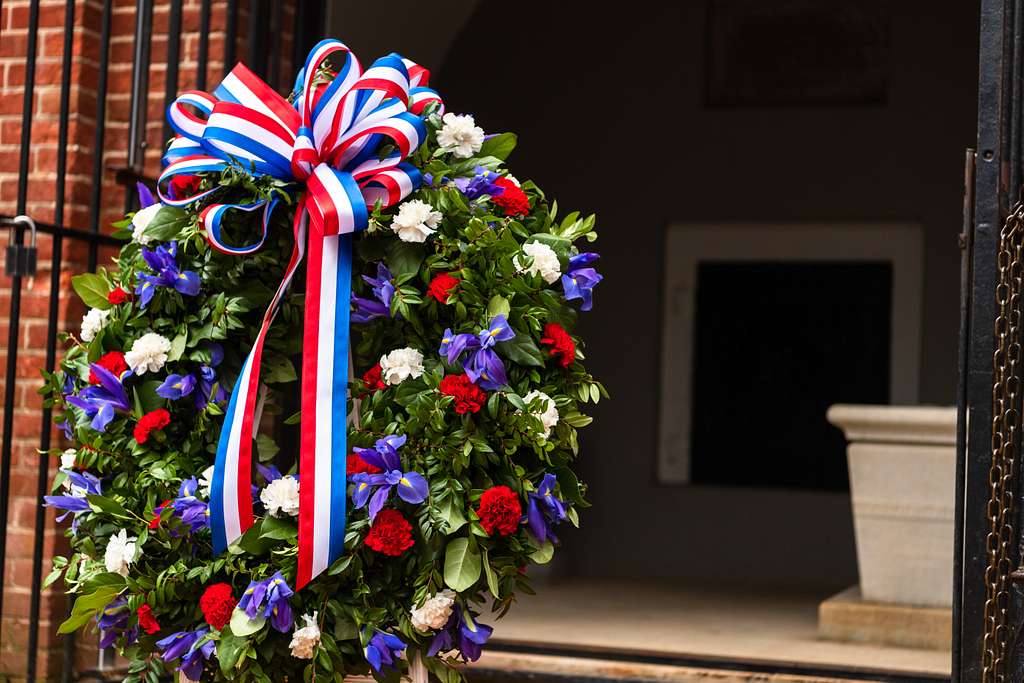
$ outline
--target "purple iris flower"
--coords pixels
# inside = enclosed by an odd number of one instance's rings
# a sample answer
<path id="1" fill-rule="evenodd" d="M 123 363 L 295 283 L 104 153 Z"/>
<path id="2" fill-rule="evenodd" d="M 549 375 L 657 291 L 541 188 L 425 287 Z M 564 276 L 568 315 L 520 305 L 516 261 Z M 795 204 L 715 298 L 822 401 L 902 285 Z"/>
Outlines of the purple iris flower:
<path id="1" fill-rule="evenodd" d="M 127 628 L 130 615 L 126 598 L 119 597 L 110 603 L 95 617 L 101 633 L 100 647 L 105 649 L 112 646 L 121 636 L 125 636 L 127 644 L 135 643 L 139 634 L 137 627 Z"/>
<path id="2" fill-rule="evenodd" d="M 459 357 L 465 350 L 470 349 L 470 350 L 479 348 L 479 341 L 476 335 L 465 333 L 455 335 L 450 328 L 446 328 L 443 334 L 439 351 L 439 355 L 445 356 L 449 364 L 455 364 Z"/>
<path id="3" fill-rule="evenodd" d="M 406 649 L 406 645 L 399 637 L 378 630 L 371 638 L 364 649 L 365 658 L 377 672 L 381 673 L 383 667 L 397 669 L 396 663 L 400 658 L 402 652 Z"/>
<path id="4" fill-rule="evenodd" d="M 477 166 L 474 170 L 474 176 L 471 178 L 457 178 L 453 182 L 466 198 L 472 200 L 484 195 L 495 196 L 502 194 L 505 189 L 494 182 L 502 176 L 481 166 Z"/>
<path id="5" fill-rule="evenodd" d="M 352 295 L 350 300 L 356 305 L 356 309 L 351 315 L 352 322 L 364 323 L 377 318 L 391 316 L 391 303 L 395 290 L 393 282 L 393 276 L 383 262 L 378 262 L 377 267 L 377 278 L 363 275 L 362 279 L 371 286 L 372 292 L 376 299 L 367 299 Z"/>
<path id="6" fill-rule="evenodd" d="M 158 246 L 154 252 L 143 247 L 142 252 L 143 258 L 156 275 L 149 275 L 141 272 L 137 276 L 139 281 L 134 292 L 140 299 L 141 306 L 145 308 L 152 299 L 157 287 L 171 288 L 185 295 L 194 296 L 198 294 L 201 282 L 198 275 L 192 271 L 181 271 L 176 263 L 177 243 L 173 241 L 168 246 Z"/>
<path id="7" fill-rule="evenodd" d="M 197 383 L 195 376 L 191 374 L 170 374 L 160 386 L 156 389 L 156 393 L 161 397 L 172 400 L 176 400 L 181 398 L 190 394 L 195 390 Z"/>
<path id="8" fill-rule="evenodd" d="M 185 631 L 177 632 L 161 640 L 157 641 L 156 645 L 163 651 L 161 657 L 166 662 L 178 659 L 182 660 L 176 669 L 192 680 L 200 680 L 206 661 L 212 657 L 215 651 L 216 645 L 213 640 L 204 639 L 209 632 L 209 627 L 204 626 L 194 631 Z"/>
<path id="9" fill-rule="evenodd" d="M 504 315 L 498 315 L 492 319 L 488 328 L 480 332 L 478 336 L 480 347 L 484 349 L 492 347 L 499 341 L 506 341 L 516 337 L 515 332 L 508 323 Z"/>
<path id="10" fill-rule="evenodd" d="M 77 518 L 79 513 L 92 511 L 87 499 L 87 495 L 101 495 L 101 483 L 98 478 L 87 472 L 77 472 L 66 469 L 59 469 L 67 478 L 67 494 L 44 496 L 44 506 L 54 508 L 65 512 L 57 518 L 58 522 L 62 521 L 70 514 L 74 515 L 72 526 L 73 534 L 77 529 Z"/>
<path id="11" fill-rule="evenodd" d="M 226 400 L 228 396 L 227 391 L 217 381 L 216 368 L 223 362 L 224 354 L 221 344 L 211 342 L 207 345 L 211 355 L 209 363 L 201 365 L 198 374 L 198 382 L 199 390 L 194 397 L 195 405 L 198 410 L 204 410 L 209 402 L 220 403 Z M 214 396 L 213 388 L 217 383 L 217 390 Z"/>
<path id="12" fill-rule="evenodd" d="M 406 441 L 406 436 L 389 436 L 377 441 L 374 448 L 364 448 L 354 447 L 353 451 L 366 462 L 384 471 L 376 474 L 358 473 L 351 477 L 355 485 L 353 500 L 356 508 L 363 508 L 369 501 L 369 515 L 372 522 L 383 507 L 392 491 L 396 489 L 400 498 L 410 504 L 421 504 L 428 496 L 428 484 L 424 477 L 415 471 L 402 472 L 398 450 Z"/>
<path id="13" fill-rule="evenodd" d="M 143 182 L 137 182 L 137 188 L 140 210 L 156 204 L 156 202 L 149 188 Z"/>
<path id="14" fill-rule="evenodd" d="M 482 646 L 486 643 L 493 632 L 493 628 L 475 621 L 476 615 L 456 604 L 448 621 L 442 630 L 435 635 L 428 649 L 427 656 L 433 656 L 440 652 L 446 652 L 457 648 L 465 661 L 476 661 L 481 655 Z"/>
<path id="15" fill-rule="evenodd" d="M 92 417 L 91 425 L 96 431 L 104 432 L 106 427 L 114 418 L 117 411 L 127 412 L 131 409 L 126 392 L 120 379 L 101 365 L 94 363 L 89 366 L 95 376 L 100 380 L 100 384 L 87 386 L 79 394 L 66 396 L 66 401 L 70 404 L 83 410 L 87 416 Z"/>
<path id="16" fill-rule="evenodd" d="M 293 624 L 293 617 L 288 598 L 294 594 L 279 571 L 272 576 L 262 581 L 252 581 L 247 588 L 238 604 L 238 608 L 244 610 L 250 619 L 254 619 L 262 612 L 263 617 L 269 618 L 271 625 L 275 630 L 284 633 L 290 630 Z"/>
<path id="17" fill-rule="evenodd" d="M 591 252 L 577 254 L 569 260 L 567 272 L 561 277 L 564 293 L 565 300 L 582 299 L 581 310 L 588 311 L 592 309 L 592 289 L 604 278 L 595 269 L 589 266 L 599 258 L 598 254 Z"/>
<path id="18" fill-rule="evenodd" d="M 195 493 L 198 488 L 198 482 L 195 476 L 183 481 L 179 489 L 178 497 L 173 500 L 171 504 L 175 512 L 188 527 L 194 533 L 202 529 L 209 528 L 209 509 L 207 504 L 196 497 Z"/>
<path id="19" fill-rule="evenodd" d="M 279 479 L 283 476 L 279 470 L 275 465 L 264 465 L 260 463 L 257 463 L 257 468 L 267 484 Z"/>
<path id="20" fill-rule="evenodd" d="M 531 531 L 538 541 L 542 543 L 549 539 L 557 544 L 558 540 L 554 533 L 555 526 L 566 518 L 565 503 L 554 495 L 554 490 L 557 480 L 554 474 L 546 473 L 537 491 L 528 494 L 528 510 L 522 521 L 528 522 Z"/>
<path id="21" fill-rule="evenodd" d="M 493 349 L 485 348 L 476 351 L 465 368 L 468 379 L 485 390 L 495 391 L 508 384 L 508 378 L 502 361 Z"/>

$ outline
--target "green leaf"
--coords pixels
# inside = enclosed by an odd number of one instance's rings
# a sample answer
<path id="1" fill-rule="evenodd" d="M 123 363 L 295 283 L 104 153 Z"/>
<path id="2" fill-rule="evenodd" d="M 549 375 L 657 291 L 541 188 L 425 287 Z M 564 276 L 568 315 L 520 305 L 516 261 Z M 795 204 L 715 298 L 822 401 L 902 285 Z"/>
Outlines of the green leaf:
<path id="1" fill-rule="evenodd" d="M 117 518 L 126 519 L 130 518 L 127 512 L 121 504 L 114 500 L 100 495 L 87 495 L 86 498 L 91 508 L 96 512 L 101 512 Z"/>
<path id="2" fill-rule="evenodd" d="M 276 540 L 285 540 L 297 538 L 297 528 L 290 521 L 267 515 L 263 520 L 260 534 L 260 538 Z"/>
<path id="3" fill-rule="evenodd" d="M 481 157 L 490 156 L 505 161 L 517 145 L 517 136 L 513 133 L 505 132 L 485 140 L 478 154 Z"/>
<path id="4" fill-rule="evenodd" d="M 143 232 L 145 236 L 157 241 L 166 241 L 176 238 L 189 222 L 188 213 L 183 209 L 164 205 L 157 213 Z"/>
<path id="5" fill-rule="evenodd" d="M 514 338 L 497 344 L 503 355 L 512 361 L 520 365 L 527 366 L 544 367 L 544 361 L 543 356 L 531 337 L 527 333 L 518 332 Z"/>
<path id="6" fill-rule="evenodd" d="M 446 585 L 458 592 L 463 592 L 473 586 L 479 578 L 481 571 L 481 558 L 475 543 L 471 543 L 469 538 L 458 538 L 449 542 L 446 549 L 444 571 L 444 578 Z"/>
<path id="7" fill-rule="evenodd" d="M 250 618 L 244 610 L 236 608 L 233 612 L 230 621 L 230 625 L 231 633 L 237 636 L 242 637 L 251 635 L 259 631 L 265 626 L 266 619 L 263 615 L 258 615 L 254 618 Z"/>
<path id="8" fill-rule="evenodd" d="M 500 295 L 495 295 L 489 300 L 487 311 L 488 318 L 493 318 L 499 315 L 503 315 L 507 317 L 510 311 L 510 305 L 508 300 L 504 297 Z"/>
<path id="9" fill-rule="evenodd" d="M 103 583 L 91 593 L 81 595 L 76 600 L 71 615 L 58 629 L 58 633 L 65 634 L 73 632 L 91 620 L 95 615 L 115 598 L 124 588 L 124 578 L 114 574 L 121 581 L 118 583 Z"/>
<path id="10" fill-rule="evenodd" d="M 499 591 L 497 577 L 489 561 L 489 556 L 487 550 L 483 550 L 483 566 L 485 573 L 488 587 L 495 600 L 499 600 Z"/>
<path id="11" fill-rule="evenodd" d="M 400 279 L 404 276 L 416 275 L 425 257 L 425 248 L 423 244 L 410 243 L 395 239 L 387 244 L 386 255 L 387 265 L 395 278 Z"/>
<path id="12" fill-rule="evenodd" d="M 542 546 L 528 556 L 537 564 L 546 564 L 552 559 L 554 552 L 554 547 L 550 540 L 546 540 Z"/>
<path id="13" fill-rule="evenodd" d="M 163 383 L 159 380 L 148 380 L 137 386 L 135 390 L 138 406 L 142 413 L 150 412 L 164 406 L 164 399 L 156 393 L 157 388 Z"/>
<path id="14" fill-rule="evenodd" d="M 445 534 L 453 534 L 467 522 L 461 510 L 461 500 L 457 503 L 454 495 L 448 495 L 440 504 L 438 510 L 442 519 L 446 525 Z"/>
<path id="15" fill-rule="evenodd" d="M 248 643 L 247 639 L 233 633 L 232 630 L 226 629 L 221 632 L 221 636 L 217 646 L 217 658 L 219 662 L 222 673 L 226 676 L 233 677 L 232 671 L 235 667 L 238 661 L 240 656 L 245 649 Z"/>
<path id="16" fill-rule="evenodd" d="M 292 363 L 288 358 L 281 356 L 276 356 L 263 363 L 263 381 L 268 384 L 293 382 L 298 378 L 294 367 Z"/>
<path id="17" fill-rule="evenodd" d="M 91 307 L 105 310 L 111 307 L 107 297 L 110 291 L 108 283 L 102 276 L 92 273 L 85 273 L 71 277 L 72 285 L 75 291 L 86 305 Z"/>
<path id="18" fill-rule="evenodd" d="M 176 361 L 181 358 L 186 346 L 187 336 L 187 332 L 182 332 L 174 337 L 174 338 L 171 342 L 171 347 L 168 353 L 168 361 Z"/>
<path id="19" fill-rule="evenodd" d="M 272 437 L 262 433 L 257 435 L 256 442 L 258 457 L 261 462 L 267 462 L 271 460 L 276 456 L 280 449 Z"/>

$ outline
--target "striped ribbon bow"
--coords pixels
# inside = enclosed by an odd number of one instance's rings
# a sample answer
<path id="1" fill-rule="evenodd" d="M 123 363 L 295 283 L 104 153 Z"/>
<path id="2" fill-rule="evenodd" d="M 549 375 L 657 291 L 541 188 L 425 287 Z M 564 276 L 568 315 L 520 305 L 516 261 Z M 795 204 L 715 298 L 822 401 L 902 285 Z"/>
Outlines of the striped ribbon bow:
<path id="1" fill-rule="evenodd" d="M 168 197 L 163 188 L 175 177 L 223 170 L 231 166 L 256 175 L 268 175 L 294 183 L 299 196 L 294 224 L 295 246 L 282 281 L 263 318 L 261 328 L 231 394 L 219 440 L 210 503 L 214 550 L 220 553 L 253 526 L 251 451 L 255 433 L 261 357 L 266 335 L 295 272 L 308 249 L 302 367 L 298 573 L 296 584 L 301 588 L 343 554 L 346 493 L 346 434 L 352 232 L 366 228 L 370 206 L 393 206 L 411 193 L 421 182 L 420 173 L 404 160 L 416 150 L 426 134 L 421 114 L 430 102 L 442 103 L 437 93 L 426 87 L 429 71 L 394 54 L 378 59 L 365 72 L 349 49 L 338 40 L 324 40 L 313 48 L 297 78 L 294 107 L 242 64 L 236 66 L 212 94 L 186 91 L 171 104 L 167 115 L 177 136 L 168 149 L 157 188 L 163 203 L 179 207 L 204 199 L 219 188 L 182 198 Z M 210 245 L 223 253 L 241 256 L 259 251 L 266 239 L 275 200 L 243 204 L 209 204 L 200 213 Z M 231 210 L 262 212 L 260 237 L 252 244 L 232 247 L 223 241 L 221 227 L 224 215 Z M 344 57 L 344 64 L 335 75 L 323 68 L 330 57 Z"/>

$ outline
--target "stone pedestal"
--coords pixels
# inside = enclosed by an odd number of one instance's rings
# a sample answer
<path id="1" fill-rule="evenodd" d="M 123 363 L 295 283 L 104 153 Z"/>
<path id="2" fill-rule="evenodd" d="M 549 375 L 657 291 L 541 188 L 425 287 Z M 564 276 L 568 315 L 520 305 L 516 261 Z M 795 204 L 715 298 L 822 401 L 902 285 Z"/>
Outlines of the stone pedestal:
<path id="1" fill-rule="evenodd" d="M 859 587 L 854 586 L 820 603 L 818 614 L 818 629 L 821 636 L 827 639 L 940 650 L 951 649 L 952 627 L 951 609 L 941 607 L 920 607 L 867 601 L 862 597 Z"/>
<path id="2" fill-rule="evenodd" d="M 843 430 L 849 444 L 847 449 L 860 585 L 825 601 L 819 611 L 819 628 L 826 637 L 921 647 L 948 648 L 953 587 L 953 562 L 956 412 L 953 407 L 833 405 L 828 412 L 828 420 Z"/>

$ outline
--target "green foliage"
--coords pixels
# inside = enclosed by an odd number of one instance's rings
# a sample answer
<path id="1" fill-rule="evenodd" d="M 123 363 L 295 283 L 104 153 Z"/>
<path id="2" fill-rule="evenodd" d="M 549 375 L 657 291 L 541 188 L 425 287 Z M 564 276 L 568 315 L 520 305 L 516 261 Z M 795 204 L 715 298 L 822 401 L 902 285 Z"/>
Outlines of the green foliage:
<path id="1" fill-rule="evenodd" d="M 471 176 L 479 165 L 502 174 L 517 137 L 507 132 L 488 139 L 475 157 L 464 160 L 438 150 L 435 135 L 441 120 L 428 117 L 428 140 L 409 160 L 435 179 L 409 197 L 428 203 L 444 217 L 424 243 L 403 243 L 390 227 L 398 207 L 374 208 L 368 229 L 355 237 L 353 292 L 363 298 L 375 296 L 361 275 L 375 276 L 382 261 L 394 276 L 391 315 L 354 327 L 352 391 L 360 421 L 348 433 L 350 444 L 367 447 L 386 434 L 404 434 L 409 439 L 400 452 L 403 470 L 420 472 L 429 482 L 429 498 L 418 506 L 393 498 L 388 502 L 411 523 L 414 545 L 398 558 L 377 553 L 363 543 L 371 527 L 366 509 L 348 509 L 344 556 L 290 600 L 295 616 L 317 613 L 323 638 L 313 660 L 298 660 L 289 653 L 290 637 L 237 610 L 226 628 L 210 632 L 218 653 L 205 672 L 213 680 L 260 681 L 330 679 L 368 673 L 360 637 L 375 628 L 397 634 L 414 650 L 424 651 L 433 637 L 412 628 L 409 610 L 449 586 L 467 609 L 505 614 L 519 592 L 532 592 L 526 567 L 551 561 L 556 547 L 536 541 L 525 524 L 506 536 L 488 534 L 479 514 L 481 495 L 492 486 L 508 486 L 524 507 L 546 473 L 555 473 L 570 524 L 578 524 L 587 489 L 572 470 L 579 451 L 577 429 L 591 422 L 582 407 L 608 395 L 583 366 L 583 341 L 575 337 L 576 360 L 564 368 L 541 341 L 546 323 L 559 323 L 571 334 L 578 315 L 559 287 L 524 271 L 532 261 L 521 249 L 526 242 L 542 242 L 554 251 L 564 269 L 579 239 L 594 240 L 594 217 L 571 213 L 556 221 L 557 210 L 531 181 L 522 184 L 531 206 L 528 216 L 509 216 L 487 196 L 470 201 L 448 179 Z M 213 400 L 200 409 L 192 396 L 170 401 L 156 392 L 168 373 L 196 375 L 211 364 L 217 344 L 224 358 L 214 369 L 216 386 L 231 389 L 291 253 L 295 198 L 281 181 L 233 167 L 221 174 L 202 176 L 202 190 L 218 187 L 217 202 L 244 203 L 270 198 L 282 199 L 263 250 L 240 259 L 209 248 L 197 215 L 212 198 L 183 209 L 161 207 L 144 231 L 153 243 L 177 241 L 179 268 L 199 274 L 203 289 L 194 298 L 161 287 L 145 309 L 135 300 L 112 306 L 106 296 L 116 286 L 132 292 L 140 274 L 150 273 L 138 243 L 127 242 L 109 269 L 73 278 L 73 286 L 86 305 L 110 311 L 100 332 L 88 343 L 71 336 L 59 372 L 44 375 L 43 401 L 74 434 L 77 467 L 102 479 L 102 493 L 88 496 L 89 511 L 79 513 L 70 556 L 56 558 L 46 585 L 61 580 L 76 598 L 74 611 L 60 632 L 86 627 L 105 606 L 121 595 L 133 611 L 148 603 L 162 630 L 120 647 L 131 663 L 127 683 L 156 680 L 166 670 L 155 653 L 158 638 L 204 625 L 198 600 L 207 585 L 226 581 L 239 598 L 249 583 L 280 571 L 293 587 L 297 569 L 297 521 L 292 516 L 269 516 L 258 506 L 255 525 L 224 554 L 214 556 L 209 531 L 191 532 L 167 505 L 150 528 L 156 507 L 176 496 L 182 480 L 200 476 L 213 462 L 226 402 Z M 288 291 L 265 343 L 262 380 L 266 388 L 263 423 L 254 440 L 254 455 L 286 472 L 297 470 L 296 413 L 302 345 L 303 296 L 299 288 Z M 78 393 L 89 383 L 89 364 L 110 351 L 128 351 L 135 340 L 152 331 L 170 341 L 166 363 L 159 371 L 125 377 L 131 410 L 117 415 L 103 433 L 91 428 L 89 417 L 63 400 L 66 380 Z M 444 377 L 464 372 L 437 354 L 443 332 L 478 334 L 497 314 L 506 316 L 516 336 L 495 346 L 508 374 L 508 386 L 486 392 L 479 410 L 460 410 L 454 397 L 440 392 Z M 386 353 L 406 346 L 422 352 L 424 374 L 378 390 L 358 379 Z M 126 577 L 105 571 L 104 556 L 110 537 L 125 528 L 138 551 Z M 240 244 L 255 240 L 258 216 L 229 211 L 223 226 L 227 241 Z M 141 415 L 159 409 L 170 411 L 170 424 L 138 444 L 133 431 Z M 547 433 L 537 416 L 545 408 L 543 400 L 524 400 L 536 390 L 548 395 L 559 412 L 559 423 Z M 443 303 L 427 293 L 431 281 L 443 272 L 459 280 Z M 441 657 L 426 660 L 433 678 L 454 683 L 462 674 Z M 123 222 L 118 235 L 131 237 L 131 225 Z"/>

